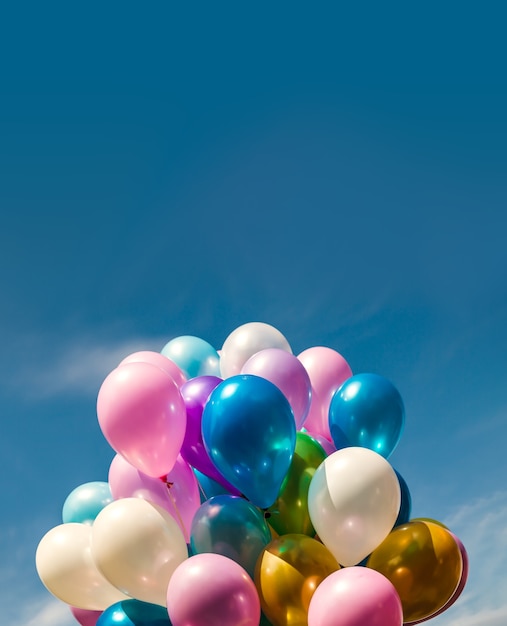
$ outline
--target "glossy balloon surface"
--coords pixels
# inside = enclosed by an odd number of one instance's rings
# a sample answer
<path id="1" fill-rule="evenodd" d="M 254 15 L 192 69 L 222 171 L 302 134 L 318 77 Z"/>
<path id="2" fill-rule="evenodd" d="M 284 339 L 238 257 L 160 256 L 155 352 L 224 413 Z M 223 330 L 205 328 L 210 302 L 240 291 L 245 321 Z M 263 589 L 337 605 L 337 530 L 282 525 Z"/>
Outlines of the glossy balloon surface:
<path id="1" fill-rule="evenodd" d="M 97 626 L 172 626 L 166 608 L 159 605 L 143 602 L 135 599 L 131 599 L 116 603 L 106 609 L 97 622 Z"/>
<path id="2" fill-rule="evenodd" d="M 131 354 L 122 360 L 119 366 L 129 363 L 138 362 L 150 363 L 158 367 L 167 373 L 174 381 L 179 388 L 186 382 L 187 378 L 183 371 L 172 361 L 160 353 L 152 351 L 140 351 Z"/>
<path id="3" fill-rule="evenodd" d="M 161 349 L 161 354 L 175 363 L 183 372 L 188 379 L 203 375 L 220 376 L 220 358 L 215 348 L 205 340 L 191 335 L 184 335 L 171 340 Z"/>
<path id="4" fill-rule="evenodd" d="M 113 500 L 109 484 L 102 481 L 95 481 L 83 484 L 75 488 L 67 497 L 64 503 L 62 511 L 62 519 L 64 523 L 69 523 L 73 522 L 80 523 L 91 524 L 101 510 Z"/>
<path id="5" fill-rule="evenodd" d="M 86 609 L 82 609 L 75 607 L 70 606 L 70 609 L 73 616 L 78 623 L 82 626 L 96 626 L 98 619 L 102 613 L 102 611 L 97 611 Z"/>

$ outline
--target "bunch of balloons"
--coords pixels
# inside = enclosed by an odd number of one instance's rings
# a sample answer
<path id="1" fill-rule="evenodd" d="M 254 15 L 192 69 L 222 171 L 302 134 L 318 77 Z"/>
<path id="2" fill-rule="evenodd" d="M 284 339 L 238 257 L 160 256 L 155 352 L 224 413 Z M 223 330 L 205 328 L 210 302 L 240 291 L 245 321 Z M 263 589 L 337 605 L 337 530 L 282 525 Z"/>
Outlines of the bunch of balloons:
<path id="1" fill-rule="evenodd" d="M 39 543 L 35 560 L 40 579 L 52 594 L 67 604 L 81 626 L 396 626 L 419 624 L 447 610 L 461 594 L 468 576 L 468 557 L 462 542 L 446 527 L 433 519 L 411 519 L 411 496 L 406 482 L 388 461 L 402 434 L 406 414 L 400 393 L 388 379 L 374 373 L 353 374 L 344 357 L 331 348 L 316 345 L 295 356 L 285 336 L 271 325 L 255 321 L 234 329 L 219 352 L 200 337 L 182 336 L 169 341 L 160 353 L 145 351 L 129 355 L 106 377 L 98 393 L 97 414 L 102 433 L 115 452 L 106 481 L 81 484 L 69 494 L 63 506 L 62 523 L 46 533 Z"/>

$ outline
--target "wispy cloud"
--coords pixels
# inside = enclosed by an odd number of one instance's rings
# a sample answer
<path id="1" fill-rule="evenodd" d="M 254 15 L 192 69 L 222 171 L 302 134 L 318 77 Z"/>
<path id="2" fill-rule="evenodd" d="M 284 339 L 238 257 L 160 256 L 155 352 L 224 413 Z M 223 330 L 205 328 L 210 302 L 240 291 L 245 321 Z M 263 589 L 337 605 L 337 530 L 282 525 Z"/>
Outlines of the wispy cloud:
<path id="1" fill-rule="evenodd" d="M 28 603 L 23 603 L 18 618 L 6 626 L 77 626 L 77 622 L 72 615 L 69 606 L 64 603 L 59 601 L 51 596 L 43 598 L 39 598 Z"/>

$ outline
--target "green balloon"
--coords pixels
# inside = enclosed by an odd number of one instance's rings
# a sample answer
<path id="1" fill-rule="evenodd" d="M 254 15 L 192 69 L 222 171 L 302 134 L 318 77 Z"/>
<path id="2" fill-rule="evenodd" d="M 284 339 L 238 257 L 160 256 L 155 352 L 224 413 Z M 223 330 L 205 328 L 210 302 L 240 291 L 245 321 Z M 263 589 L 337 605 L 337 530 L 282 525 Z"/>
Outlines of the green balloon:
<path id="1" fill-rule="evenodd" d="M 304 534 L 311 537 L 315 536 L 316 532 L 310 520 L 308 509 L 308 492 L 310 483 L 317 468 L 326 458 L 326 453 L 320 444 L 308 434 L 301 432 L 297 432 L 295 449 L 291 464 L 283 482 L 276 501 L 267 510 L 267 520 L 271 527 L 280 535 L 292 533 Z"/>

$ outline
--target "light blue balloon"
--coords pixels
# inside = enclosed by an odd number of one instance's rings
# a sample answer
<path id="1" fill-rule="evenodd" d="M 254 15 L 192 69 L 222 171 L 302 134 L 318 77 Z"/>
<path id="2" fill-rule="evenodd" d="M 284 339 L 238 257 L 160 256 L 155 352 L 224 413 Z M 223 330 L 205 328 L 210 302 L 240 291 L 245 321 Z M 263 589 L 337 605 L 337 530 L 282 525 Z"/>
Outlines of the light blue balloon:
<path id="1" fill-rule="evenodd" d="M 172 626 L 166 607 L 141 601 L 134 599 L 117 602 L 106 609 L 99 617 L 95 626 Z"/>
<path id="2" fill-rule="evenodd" d="M 75 522 L 79 523 L 92 524 L 99 512 L 107 505 L 113 501 L 109 485 L 107 482 L 96 481 L 83 484 L 76 488 L 69 494 L 64 503 L 62 511 L 62 518 L 64 523 Z"/>
<path id="3" fill-rule="evenodd" d="M 188 335 L 174 338 L 165 345 L 160 353 L 172 361 L 184 372 L 188 379 L 206 375 L 215 376 L 220 377 L 220 358 L 217 351 L 211 344 L 200 338 Z"/>
<path id="4" fill-rule="evenodd" d="M 274 503 L 291 463 L 296 441 L 296 430 L 294 416 L 288 400 L 278 387 L 266 379 L 252 375 L 237 375 L 226 379 L 213 390 L 204 408 L 202 419 L 203 442 L 212 461 L 223 476 L 257 507 L 266 508 Z"/>
<path id="5" fill-rule="evenodd" d="M 329 428 L 334 443 L 337 449 L 353 446 L 365 447 L 378 453 L 385 458 L 389 457 L 399 442 L 404 425 L 405 417 L 404 405 L 400 394 L 391 382 L 382 376 L 371 373 L 364 373 L 353 376 L 346 380 L 335 393 L 331 401 L 329 411 Z"/>
<path id="6" fill-rule="evenodd" d="M 191 549 L 193 554 L 210 552 L 223 555 L 239 563 L 249 574 L 253 579 L 257 559 L 263 550 L 272 539 L 270 531 L 262 512 L 251 503 L 241 497 L 230 495 L 222 495 L 213 497 L 199 507 L 193 519 L 191 530 Z"/>
<path id="7" fill-rule="evenodd" d="M 194 468 L 192 468 L 198 482 L 199 487 L 201 504 L 207 501 L 212 497 L 220 495 L 231 495 L 225 487 L 216 481 Z"/>

